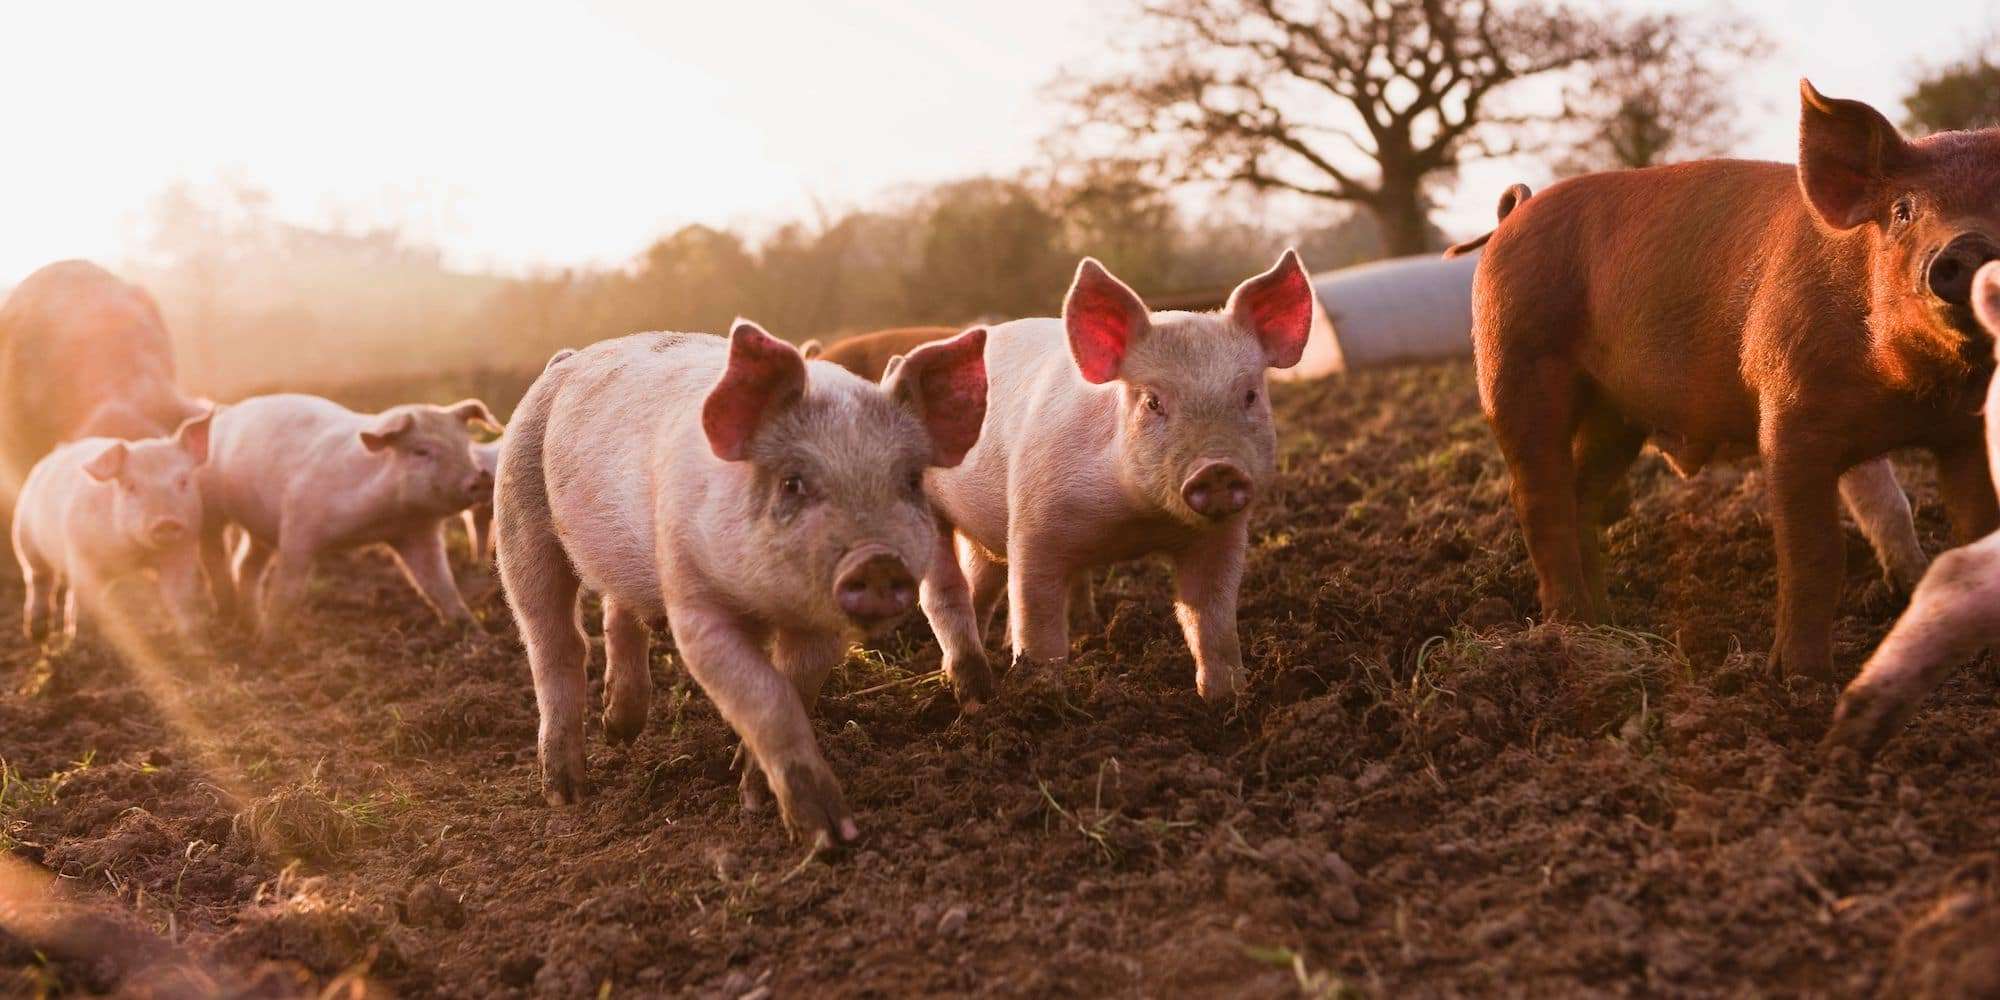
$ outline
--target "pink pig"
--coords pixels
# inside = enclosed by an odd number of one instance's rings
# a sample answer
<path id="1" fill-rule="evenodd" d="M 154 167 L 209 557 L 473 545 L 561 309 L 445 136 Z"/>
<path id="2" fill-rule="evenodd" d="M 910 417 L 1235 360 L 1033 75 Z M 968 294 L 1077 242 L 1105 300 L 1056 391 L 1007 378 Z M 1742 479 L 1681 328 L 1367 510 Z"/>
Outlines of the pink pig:
<path id="1" fill-rule="evenodd" d="M 850 634 L 884 629 L 911 610 L 939 530 L 923 488 L 927 470 L 956 465 L 978 437 L 985 406 L 982 329 L 912 351 L 897 375 L 878 386 L 827 362 L 811 361 L 749 321 L 738 321 L 728 340 L 697 334 L 642 334 L 599 343 L 549 365 L 520 403 L 501 454 L 496 512 L 500 574 L 529 656 L 540 713 L 539 753 L 544 795 L 553 806 L 576 802 L 584 791 L 584 700 L 588 643 L 579 618 L 579 596 L 585 588 L 603 596 L 606 660 L 604 724 L 608 738 L 631 740 L 644 725 L 651 694 L 648 654 L 651 624 L 664 617 L 688 670 L 749 750 L 743 789 L 746 808 L 762 805 L 761 773 L 790 828 L 822 841 L 855 839 L 858 832 L 807 716 L 827 673 L 844 658 Z M 991 690 L 990 674 L 959 678 L 977 691 Z"/>
<path id="2" fill-rule="evenodd" d="M 24 632 L 35 642 L 51 632 L 59 602 L 62 606 L 64 635 L 74 638 L 83 616 L 99 627 L 122 615 L 110 606 L 111 585 L 136 574 L 156 574 L 166 610 L 183 639 L 195 637 L 203 601 L 196 541 L 203 510 L 197 474 L 208 456 L 212 414 L 203 414 L 182 424 L 172 437 L 125 441 L 95 436 L 59 446 L 34 465 L 21 488 L 13 518 L 12 542 L 26 585 Z"/>
<path id="3" fill-rule="evenodd" d="M 445 407 L 411 403 L 377 414 L 361 414 L 314 395 L 284 394 L 251 398 L 226 407 L 216 416 L 212 459 L 202 473 L 206 514 L 202 552 L 219 607 L 227 613 L 246 603 L 264 639 L 276 635 L 304 595 L 312 562 L 323 552 L 373 543 L 389 544 L 410 582 L 438 616 L 451 623 L 472 619 L 452 576 L 444 547 L 443 524 L 491 492 L 492 477 L 474 459 L 468 425 L 477 423 L 498 431 L 499 424 L 485 404 L 473 398 Z M 230 566 L 222 534 L 233 523 L 248 536 Z"/>
<path id="4" fill-rule="evenodd" d="M 982 634 L 1005 588 L 1014 654 L 1036 664 L 1059 664 L 1069 653 L 1066 604 L 1070 585 L 1096 566 L 1153 553 L 1168 553 L 1176 571 L 1176 612 L 1195 660 L 1197 689 L 1210 701 L 1230 698 L 1238 688 L 1242 667 L 1235 608 L 1246 555 L 1249 505 L 1274 474 L 1275 436 L 1266 391 L 1266 371 L 1298 363 L 1312 320 L 1312 292 L 1298 254 L 1288 250 L 1271 270 L 1238 286 L 1220 313 L 1150 312 L 1135 293 L 1090 258 L 1081 262 L 1060 319 L 1017 320 L 991 329 L 988 357 L 992 402 L 981 439 L 960 466 L 935 475 L 931 495 L 957 536 L 942 540 L 922 600 L 951 671 L 984 669 Z"/>

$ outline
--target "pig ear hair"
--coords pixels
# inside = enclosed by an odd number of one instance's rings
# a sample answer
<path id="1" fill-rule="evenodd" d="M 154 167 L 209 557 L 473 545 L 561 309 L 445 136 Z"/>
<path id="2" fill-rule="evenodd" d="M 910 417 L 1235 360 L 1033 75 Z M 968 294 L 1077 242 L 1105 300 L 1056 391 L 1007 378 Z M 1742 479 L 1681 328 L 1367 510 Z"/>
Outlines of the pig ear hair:
<path id="1" fill-rule="evenodd" d="M 389 446 L 399 437 L 411 429 L 413 422 L 411 414 L 405 411 L 401 411 L 382 416 L 370 427 L 361 431 L 359 436 L 364 446 L 371 452 L 380 451 Z"/>
<path id="2" fill-rule="evenodd" d="M 484 429 L 497 434 L 504 430 L 503 425 L 484 402 L 475 398 L 469 398 L 450 405 L 447 409 L 451 415 L 465 423 L 479 425 Z"/>
<path id="3" fill-rule="evenodd" d="M 1256 337 L 1263 349 L 1268 367 L 1286 369 L 1296 365 L 1303 354 L 1312 325 L 1314 292 L 1297 251 L 1288 248 L 1271 269 L 1242 283 L 1233 290 L 1224 310 L 1243 329 Z"/>
<path id="4" fill-rule="evenodd" d="M 1116 379 L 1130 346 L 1150 329 L 1150 313 L 1140 297 L 1093 258 L 1083 258 L 1064 300 L 1063 318 L 1072 355 L 1080 372 L 1089 383 L 1100 384 Z"/>
<path id="5" fill-rule="evenodd" d="M 1870 105 L 1854 100 L 1827 98 L 1803 78 L 1800 82 L 1801 104 L 1800 147 L 1798 173 L 1802 192 L 1817 217 L 1836 230 L 1854 229 L 1879 215 L 1886 192 L 1887 175 L 1911 159 L 1910 146 L 1892 124 Z"/>
<path id="6" fill-rule="evenodd" d="M 204 412 L 185 421 L 177 428 L 173 436 L 177 445 L 184 450 L 197 465 L 205 464 L 209 458 L 212 424 L 217 411 L 212 407 Z"/>
<path id="7" fill-rule="evenodd" d="M 884 392 L 913 410 L 929 431 L 933 447 L 932 464 L 941 467 L 956 467 L 978 441 L 987 406 L 987 378 L 983 355 L 988 332 L 982 327 L 972 327 L 947 340 L 929 342 L 894 360 L 884 376 Z"/>
<path id="8" fill-rule="evenodd" d="M 779 409 L 803 394 L 807 377 L 805 360 L 794 346 L 775 337 L 756 324 L 739 318 L 732 326 L 727 367 L 704 401 L 701 424 L 715 454 L 724 461 L 739 461 L 748 457 L 748 447 L 757 429 Z"/>
<path id="9" fill-rule="evenodd" d="M 123 470 L 128 456 L 127 444 L 121 441 L 110 445 L 83 466 L 83 471 L 91 478 L 100 482 L 108 482 L 116 479 Z"/>
<path id="10" fill-rule="evenodd" d="M 2000 339 L 2000 261 L 1990 261 L 1984 265 L 1975 276 L 1972 297 L 1973 307 L 1978 318 L 1987 330 Z"/>

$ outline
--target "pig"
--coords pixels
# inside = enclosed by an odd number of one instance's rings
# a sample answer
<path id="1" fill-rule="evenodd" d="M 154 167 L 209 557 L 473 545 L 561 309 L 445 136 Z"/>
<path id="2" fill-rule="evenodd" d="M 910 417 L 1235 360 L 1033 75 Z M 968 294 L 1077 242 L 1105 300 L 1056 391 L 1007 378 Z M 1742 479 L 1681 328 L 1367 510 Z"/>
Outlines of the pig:
<path id="1" fill-rule="evenodd" d="M 1973 652 L 2000 639 L 2000 531 L 1974 543 L 1942 553 L 1923 578 L 1904 613 L 1841 696 L 1824 748 L 1829 757 L 1871 757 L 1908 719 L 1924 697 Z M 1972 298 L 1979 321 L 2000 339 L 2000 262 L 1988 262 L 1977 272 Z M 2000 380 L 1989 381 L 1984 411 L 1989 468 L 2000 490 Z"/>
<path id="2" fill-rule="evenodd" d="M 826 361 L 810 360 L 748 320 L 737 320 L 727 340 L 705 334 L 653 333 L 601 342 L 545 369 L 516 409 L 502 454 L 495 502 L 502 583 L 527 650 L 540 714 L 538 746 L 543 794 L 552 806 L 577 802 L 584 792 L 584 704 L 588 644 L 578 616 L 582 589 L 602 595 L 606 656 L 604 728 L 610 740 L 632 740 L 642 728 L 652 693 L 647 657 L 652 622 L 664 618 L 689 673 L 744 742 L 743 804 L 759 810 L 767 783 L 787 828 L 820 844 L 853 841 L 859 831 L 813 735 L 808 715 L 827 673 L 843 659 L 851 634 L 879 633 L 909 612 L 941 531 L 925 493 L 925 478 L 959 463 L 978 438 L 986 406 L 983 328 L 912 351 L 895 377 L 878 386 Z M 993 692 L 989 666 L 961 660 L 951 677 L 962 702 L 973 706 Z"/>
<path id="3" fill-rule="evenodd" d="M 1176 612 L 1194 659 L 1197 691 L 1211 702 L 1233 698 L 1243 672 L 1235 608 L 1246 556 L 1249 507 L 1275 474 L 1275 439 L 1265 372 L 1295 366 L 1304 351 L 1313 313 L 1312 291 L 1297 253 L 1288 249 L 1273 268 L 1236 286 L 1220 313 L 1151 312 L 1138 295 L 1092 258 L 1081 261 L 1058 319 L 1023 319 L 992 328 L 988 357 L 992 401 L 983 435 L 962 464 L 932 477 L 932 499 L 953 530 L 941 540 L 922 603 L 944 652 L 945 667 L 985 661 L 980 639 L 1004 588 L 1010 609 L 1010 638 L 1017 664 L 1045 681 L 1054 677 L 1069 653 L 1066 605 L 1069 584 L 1094 566 L 1164 552 L 1174 563 Z"/>
<path id="4" fill-rule="evenodd" d="M 866 379 L 879 382 L 883 377 L 886 366 L 892 357 L 905 354 L 928 342 L 950 338 L 959 332 L 957 328 L 941 326 L 919 326 L 890 329 L 843 338 L 821 349 L 818 359 L 837 364 Z"/>
<path id="5" fill-rule="evenodd" d="M 388 544 L 412 586 L 443 622 L 462 625 L 473 620 L 450 571 L 442 534 L 445 521 L 492 493 L 492 475 L 475 459 L 469 425 L 498 430 L 500 426 L 484 402 L 472 398 L 446 406 L 407 403 L 376 414 L 357 413 L 327 399 L 298 393 L 249 398 L 224 408 L 215 419 L 210 460 L 201 473 L 204 502 L 202 556 L 218 606 L 225 615 L 247 612 L 261 640 L 282 635 L 306 588 L 312 563 L 323 552 L 374 543 Z M 229 525 L 239 526 L 247 537 L 231 562 L 222 537 Z"/>
<path id="6" fill-rule="evenodd" d="M 487 477 L 487 489 L 462 515 L 472 561 L 478 565 L 489 565 L 494 559 L 492 526 L 494 513 L 493 483 L 497 482 L 497 468 L 504 437 L 498 437 L 490 441 L 473 444 L 472 449 L 475 462 Z"/>
<path id="7" fill-rule="evenodd" d="M 164 435 L 205 410 L 178 391 L 171 341 L 156 303 L 141 289 L 86 261 L 69 260 L 46 265 L 22 280 L 0 308 L 0 487 L 10 500 L 31 467 L 59 443 L 90 437 L 140 439 Z"/>
<path id="8" fill-rule="evenodd" d="M 39 642 L 53 631 L 60 603 L 63 635 L 74 640 L 82 620 L 89 619 L 93 628 L 124 624 L 122 611 L 111 603 L 111 586 L 137 574 L 153 574 L 175 630 L 185 641 L 198 642 L 203 600 L 197 542 L 203 511 L 198 475 L 209 455 L 212 412 L 185 421 L 171 436 L 135 440 L 93 437 L 60 445 L 35 464 L 22 486 L 14 512 L 11 538 L 25 584 L 24 632 L 31 642 Z"/>
<path id="9" fill-rule="evenodd" d="M 1609 620 L 1601 536 L 1608 503 L 1634 456 L 1649 438 L 1686 472 L 1729 450 L 1754 450 L 1767 476 L 1779 564 L 1777 627 L 1769 661 L 1772 671 L 1832 679 L 1832 623 L 1843 575 L 1838 512 L 1841 474 L 1899 447 L 1924 447 L 1938 459 L 1941 493 L 1958 536 L 1976 538 L 2000 522 L 1976 412 L 1993 354 L 1969 307 L 1972 272 L 2000 254 L 2000 131 L 1952 132 L 1909 141 L 1866 103 L 1827 98 L 1803 80 L 1799 165 L 1717 159 L 1567 179 L 1512 210 L 1490 236 L 1475 276 L 1473 341 L 1481 405 L 1512 474 L 1512 497 L 1537 575 L 1543 616 L 1592 623 Z"/>

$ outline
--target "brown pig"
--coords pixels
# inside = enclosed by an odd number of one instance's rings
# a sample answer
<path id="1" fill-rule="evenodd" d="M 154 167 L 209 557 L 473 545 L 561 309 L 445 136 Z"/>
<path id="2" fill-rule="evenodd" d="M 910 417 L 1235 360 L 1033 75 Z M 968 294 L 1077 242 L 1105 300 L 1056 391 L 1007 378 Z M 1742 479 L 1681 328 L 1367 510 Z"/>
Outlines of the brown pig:
<path id="1" fill-rule="evenodd" d="M 1950 670 L 1978 649 L 2000 640 L 2000 531 L 1974 543 L 1942 553 L 1923 578 L 1908 607 L 1840 699 L 1826 745 L 1830 752 L 1852 751 L 1864 756 L 1871 754 L 1909 718 L 1923 698 L 1945 678 Z M 1985 264 L 1977 274 L 1973 296 L 1977 315 L 1988 330 L 2000 338 L 2000 261 Z M 2000 484 L 2000 378 L 1989 383 L 1984 411 L 1989 466 L 1996 484 Z"/>
<path id="2" fill-rule="evenodd" d="M 1288 250 L 1270 271 L 1239 284 L 1220 313 L 1151 312 L 1137 294 L 1090 258 L 1081 262 L 1059 319 L 1024 319 L 992 328 L 988 351 L 992 401 L 981 440 L 961 465 L 934 476 L 931 495 L 954 531 L 942 535 L 922 602 L 944 651 L 945 665 L 985 662 L 980 637 L 1004 589 L 1009 602 L 1012 650 L 1032 670 L 1058 669 L 1070 650 L 1065 603 L 1073 579 L 1097 566 L 1154 553 L 1168 554 L 1175 564 L 1176 611 L 1195 662 L 1197 689 L 1210 701 L 1234 696 L 1242 670 L 1235 609 L 1248 541 L 1248 508 L 1275 472 L 1275 436 L 1266 389 L 1266 370 L 1293 366 L 1304 350 L 1313 314 L 1312 291 L 1297 254 Z"/>
<path id="3" fill-rule="evenodd" d="M 60 442 L 89 437 L 136 439 L 165 435 L 204 409 L 178 392 L 171 342 L 156 304 L 145 291 L 86 261 L 70 260 L 47 265 L 24 278 L 0 308 L 0 460 L 0 486 L 10 498 L 31 466 Z"/>
<path id="4" fill-rule="evenodd" d="M 1767 475 L 1779 559 L 1779 594 L 1772 669 L 1831 678 L 1831 626 L 1843 574 L 1838 489 L 1842 473 L 1898 447 L 1923 447 L 1937 456 L 1942 495 L 1959 536 L 1976 538 L 2000 522 L 1976 410 L 1993 359 L 1989 340 L 1969 308 L 1972 272 L 2000 254 L 2000 130 L 1946 133 L 1910 141 L 1865 103 L 1826 98 L 1803 82 L 1799 165 L 1719 160 L 1584 176 L 1560 183 L 1514 209 L 1492 235 L 1475 277 L 1473 336 L 1481 402 L 1512 473 L 1513 499 L 1537 574 L 1544 615 L 1596 623 L 1609 617 L 1600 535 L 1609 497 L 1649 437 L 1684 471 L 1730 450 L 1755 450 Z"/>
<path id="5" fill-rule="evenodd" d="M 766 781 L 789 827 L 817 840 L 852 840 L 859 834 L 836 779 L 818 748 L 808 715 L 826 675 L 844 657 L 850 635 L 884 630 L 912 609 L 939 530 L 923 486 L 931 470 L 956 465 L 978 438 L 985 408 L 984 329 L 912 351 L 895 377 L 878 386 L 825 361 L 811 361 L 749 321 L 738 320 L 728 340 L 701 334 L 642 334 L 601 342 L 546 368 L 516 409 L 500 461 L 496 509 L 500 574 L 530 659 L 540 716 L 538 744 L 544 796 L 554 806 L 578 801 L 584 792 L 584 718 L 588 643 L 578 613 L 583 590 L 602 594 L 606 656 L 604 730 L 615 741 L 636 737 L 648 712 L 650 623 L 664 618 L 690 674 L 742 740 L 748 756 L 743 788 L 745 808 L 760 807 Z M 993 680 L 983 661 L 958 665 L 954 678 L 967 702 L 989 694 Z"/>
<path id="6" fill-rule="evenodd" d="M 925 343 L 949 338 L 960 332 L 957 328 L 938 326 L 919 326 L 890 329 L 843 338 L 821 348 L 816 355 L 809 356 L 836 364 L 866 379 L 880 381 L 890 360 L 895 356 L 904 355 Z"/>

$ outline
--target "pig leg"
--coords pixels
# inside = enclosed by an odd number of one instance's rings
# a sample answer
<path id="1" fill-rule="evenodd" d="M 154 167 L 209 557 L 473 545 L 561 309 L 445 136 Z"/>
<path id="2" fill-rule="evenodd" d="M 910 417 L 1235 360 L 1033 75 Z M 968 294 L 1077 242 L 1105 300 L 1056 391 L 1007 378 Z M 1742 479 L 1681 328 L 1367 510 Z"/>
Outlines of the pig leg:
<path id="1" fill-rule="evenodd" d="M 157 569 L 160 593 L 168 616 L 178 637 L 184 642 L 191 645 L 200 643 L 202 626 L 199 610 L 203 600 L 204 572 L 200 554 L 191 547 L 165 560 Z"/>
<path id="2" fill-rule="evenodd" d="M 972 586 L 963 572 L 954 547 L 954 532 L 941 526 L 929 569 L 920 586 L 920 604 L 943 650 L 943 670 L 953 685 L 955 697 L 961 706 L 969 709 L 991 699 L 994 693 L 994 681 L 984 646 L 983 633 Z"/>
<path id="3" fill-rule="evenodd" d="M 1778 601 L 1776 634 L 1770 664 L 1777 676 L 1793 673 L 1830 681 L 1832 673 L 1831 633 L 1843 576 L 1844 546 L 1839 523 L 1837 469 L 1833 462 L 1812 454 L 1812 441 L 1790 441 L 1781 433 L 1767 432 L 1764 463 L 1769 481 L 1778 564 Z"/>
<path id="4" fill-rule="evenodd" d="M 603 722 L 607 739 L 625 743 L 636 738 L 642 730 L 649 710 L 652 688 L 649 659 L 651 635 L 647 625 L 639 613 L 614 597 L 607 595 L 603 600 L 604 611 L 603 620 L 607 665 L 604 693 Z"/>
<path id="5" fill-rule="evenodd" d="M 280 637 L 303 601 L 309 584 L 313 559 L 317 549 L 316 541 L 299 532 L 288 530 L 280 536 L 275 555 L 266 573 L 257 614 L 257 631 L 260 641 L 269 642 Z"/>
<path id="6" fill-rule="evenodd" d="M 239 593 L 233 577 L 223 526 L 219 522 L 204 530 L 198 542 L 201 566 L 207 581 L 209 593 L 218 618 L 225 621 L 234 619 L 237 613 Z"/>
<path id="7" fill-rule="evenodd" d="M 511 504 L 500 508 L 498 530 L 510 539 L 500 547 L 502 580 L 528 655 L 539 711 L 538 751 L 544 797 L 552 807 L 580 802 L 584 791 L 584 707 L 586 700 L 588 644 L 581 624 L 579 598 L 581 584 L 559 542 L 546 523 Z M 542 518 L 547 518 L 545 500 L 540 507 Z"/>
<path id="8" fill-rule="evenodd" d="M 2000 528 L 2000 498 L 1996 497 L 1995 483 L 1983 440 L 1975 439 L 1967 443 L 1936 451 L 1939 493 L 1952 526 L 1954 538 L 1959 545 L 1969 544 Z"/>
<path id="9" fill-rule="evenodd" d="M 959 542 L 960 565 L 969 584 L 973 611 L 979 636 L 984 637 L 990 628 L 992 619 L 1002 598 L 1006 596 L 1008 575 L 1006 565 L 994 559 L 965 539 Z"/>
<path id="10" fill-rule="evenodd" d="M 38 560 L 23 556 L 20 561 L 24 580 L 25 598 L 23 632 L 30 642 L 39 643 L 48 635 L 55 612 L 55 575 L 50 567 L 38 564 Z"/>
<path id="11" fill-rule="evenodd" d="M 1839 479 L 1839 489 L 1845 505 L 1874 550 L 1885 579 L 1899 592 L 1908 593 L 1918 586 L 1928 563 L 1917 536 L 1908 499 L 1901 488 L 1888 459 L 1883 457 L 1852 467 Z"/>
<path id="12" fill-rule="evenodd" d="M 1069 603 L 1073 630 L 1089 633 L 1100 631 L 1105 623 L 1099 614 L 1094 597 L 1091 570 L 1084 569 L 1072 574 L 1069 583 Z"/>
<path id="13" fill-rule="evenodd" d="M 1644 443 L 1646 435 L 1606 404 L 1598 402 L 1588 407 L 1572 441 L 1573 461 L 1578 472 L 1577 491 L 1578 544 L 1586 597 L 1591 601 L 1590 620 L 1608 622 L 1612 618 L 1604 565 L 1603 544 L 1604 528 L 1620 515 L 1618 489 Z"/>
<path id="14" fill-rule="evenodd" d="M 469 536 L 473 549 L 473 560 L 482 566 L 491 564 L 495 557 L 494 548 L 494 510 L 492 504 L 481 504 L 467 511 L 468 523 L 472 530 Z"/>
<path id="15" fill-rule="evenodd" d="M 1062 565 L 1057 555 L 1060 549 L 1055 541 L 1020 537 L 1009 542 L 1008 583 L 1009 616 L 1014 655 L 1017 663 L 1024 659 L 1037 670 L 1059 671 L 1069 652 L 1067 600 L 1069 567 Z"/>
<path id="16" fill-rule="evenodd" d="M 1176 601 L 1175 611 L 1195 661 L 1199 695 L 1213 704 L 1235 698 L 1241 682 L 1242 660 L 1237 627 L 1237 602 L 1247 549 L 1247 517 L 1238 516 L 1234 523 L 1205 534 L 1174 557 Z"/>
<path id="17" fill-rule="evenodd" d="M 1870 756 L 1913 715 L 1921 700 L 1979 648 L 2000 639 L 2000 534 L 1941 554 L 1919 584 L 1909 606 L 1840 698 L 1824 748 L 1829 752 L 1848 750 L 1864 757 Z"/>
<path id="18" fill-rule="evenodd" d="M 1538 579 L 1543 617 L 1596 623 L 1595 612 L 1603 603 L 1588 592 L 1579 540 L 1578 479 L 1572 449 L 1578 381 L 1573 365 L 1553 359 L 1502 359 L 1491 379 L 1481 378 L 1488 391 L 1486 412 L 1511 474 L 1512 497 Z"/>
<path id="19" fill-rule="evenodd" d="M 772 661 L 774 666 L 792 685 L 808 715 L 813 711 L 826 678 L 846 656 L 847 643 L 838 633 L 780 631 L 773 642 Z M 769 800 L 769 787 L 753 756 L 745 755 L 739 792 L 743 808 L 750 813 L 760 813 Z"/>
<path id="20" fill-rule="evenodd" d="M 748 748 L 755 764 L 768 779 L 788 828 L 822 842 L 843 842 L 857 839 L 860 833 L 846 806 L 839 785 L 820 752 L 803 703 L 793 685 L 764 654 L 753 635 L 727 613 L 705 605 L 682 601 L 669 603 L 668 617 L 674 640 L 691 675 Z"/>
<path id="21" fill-rule="evenodd" d="M 406 578 L 419 593 L 438 618 L 446 624 L 461 625 L 472 622 L 473 617 L 457 587 L 446 551 L 442 521 L 392 542 L 391 546 Z"/>
<path id="22" fill-rule="evenodd" d="M 275 549 L 246 534 L 233 555 L 230 576 L 235 590 L 238 610 L 245 618 L 247 625 L 256 626 L 263 602 L 264 587 Z"/>

